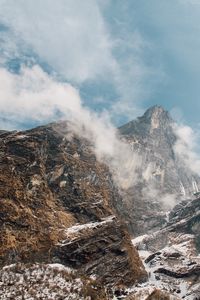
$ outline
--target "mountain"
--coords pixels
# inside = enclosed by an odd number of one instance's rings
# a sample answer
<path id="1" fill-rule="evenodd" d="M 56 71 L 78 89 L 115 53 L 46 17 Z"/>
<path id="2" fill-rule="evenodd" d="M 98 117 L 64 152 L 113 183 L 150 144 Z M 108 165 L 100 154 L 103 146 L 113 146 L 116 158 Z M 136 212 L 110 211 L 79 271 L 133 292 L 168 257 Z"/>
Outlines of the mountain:
<path id="1" fill-rule="evenodd" d="M 200 245 L 200 198 L 193 197 L 190 187 L 192 180 L 199 184 L 198 177 L 185 166 L 174 150 L 177 137 L 173 129 L 174 123 L 169 114 L 161 107 L 156 106 L 151 108 L 141 117 L 119 128 L 120 137 L 133 151 L 133 156 L 136 151 L 140 162 L 135 173 L 136 179 L 131 187 L 121 189 L 116 185 L 108 166 L 98 161 L 91 143 L 88 139 L 79 136 L 72 132 L 70 122 L 59 122 L 21 132 L 17 131 L 0 131 L 0 201 L 1 205 L 0 218 L 0 299 L 22 299 L 31 300 L 35 299 L 114 300 L 118 299 L 131 300 L 200 300 L 200 263 L 199 259 Z M 180 192 L 180 181 L 186 192 L 184 200 Z M 170 201 L 170 205 L 165 205 L 166 199 Z"/>
<path id="2" fill-rule="evenodd" d="M 194 178 L 199 184 L 199 177 L 188 168 L 174 150 L 174 147 L 177 140 L 177 136 L 174 129 L 175 123 L 168 112 L 164 110 L 161 106 L 153 106 L 146 111 L 143 116 L 119 128 L 120 134 L 124 137 L 134 150 L 140 154 L 141 158 L 141 171 L 144 181 L 158 189 L 163 193 L 175 194 L 180 198 L 182 195 L 184 187 L 186 197 L 190 197 L 193 191 L 192 188 L 192 182 Z"/>
<path id="3" fill-rule="evenodd" d="M 166 222 L 166 212 L 181 200 L 193 197 L 193 192 L 192 185 L 194 181 L 198 186 L 200 183 L 200 179 L 198 175 L 193 172 L 186 165 L 183 160 L 176 152 L 174 148 L 178 138 L 174 129 L 175 123 L 168 112 L 164 110 L 161 106 L 153 106 L 146 111 L 144 115 L 119 128 L 119 131 L 122 139 L 129 144 L 134 153 L 138 154 L 140 161 L 140 166 L 138 167 L 136 175 L 137 179 L 135 184 L 131 186 L 128 190 L 124 192 L 123 199 L 123 204 L 120 208 L 123 215 L 123 211 L 129 227 L 134 234 L 138 234 L 145 233 L 152 229 L 154 230 Z"/>
<path id="4" fill-rule="evenodd" d="M 79 276 L 85 276 L 94 278 L 102 285 L 113 287 L 121 286 L 128 287 L 136 282 L 146 280 L 146 272 L 137 252 L 131 242 L 131 238 L 125 226 L 116 215 L 115 210 L 112 206 L 113 198 L 120 197 L 113 186 L 111 174 L 106 166 L 99 163 L 96 159 L 89 142 L 74 135 L 69 129 L 68 122 L 53 124 L 22 132 L 3 132 L 0 136 L 0 199 L 1 203 L 0 222 L 0 264 L 2 268 L 13 264 L 25 264 L 25 266 L 15 267 L 23 270 L 27 270 L 26 264 L 45 264 L 48 270 L 48 264 L 61 264 L 67 267 Z"/>

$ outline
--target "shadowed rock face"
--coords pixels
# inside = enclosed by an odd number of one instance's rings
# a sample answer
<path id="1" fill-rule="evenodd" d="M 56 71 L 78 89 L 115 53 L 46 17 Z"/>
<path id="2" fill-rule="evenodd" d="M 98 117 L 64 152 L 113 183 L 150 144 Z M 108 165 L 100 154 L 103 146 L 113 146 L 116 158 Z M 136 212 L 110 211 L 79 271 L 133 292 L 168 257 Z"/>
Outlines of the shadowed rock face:
<path id="1" fill-rule="evenodd" d="M 133 151 L 138 153 L 140 157 L 141 163 L 136 175 L 138 179 L 136 183 L 129 190 L 124 192 L 123 201 L 124 208 L 120 209 L 122 213 L 128 221 L 130 230 L 136 234 L 145 233 L 150 230 L 156 230 L 166 223 L 165 215 L 165 211 L 170 209 L 174 204 L 179 202 L 182 197 L 181 192 L 181 187 L 185 188 L 186 197 L 190 198 L 193 194 L 192 185 L 192 181 L 196 180 L 197 184 L 200 182 L 199 177 L 186 167 L 181 158 L 176 155 L 174 148 L 177 138 L 173 128 L 174 122 L 167 111 L 159 106 L 154 106 L 147 110 L 143 116 L 138 118 L 119 128 L 119 131 L 122 137 L 129 144 Z"/>
<path id="2" fill-rule="evenodd" d="M 1 204 L 0 221 L 0 264 L 4 265 L 17 262 L 58 262 L 79 270 L 80 274 L 95 275 L 101 282 L 111 285 L 130 285 L 137 281 L 145 280 L 146 274 L 137 252 L 132 245 L 126 229 L 116 217 L 112 204 L 120 197 L 114 185 L 107 167 L 97 162 L 89 142 L 72 135 L 66 122 L 46 126 L 23 132 L 2 132 L 0 136 L 0 200 Z"/>

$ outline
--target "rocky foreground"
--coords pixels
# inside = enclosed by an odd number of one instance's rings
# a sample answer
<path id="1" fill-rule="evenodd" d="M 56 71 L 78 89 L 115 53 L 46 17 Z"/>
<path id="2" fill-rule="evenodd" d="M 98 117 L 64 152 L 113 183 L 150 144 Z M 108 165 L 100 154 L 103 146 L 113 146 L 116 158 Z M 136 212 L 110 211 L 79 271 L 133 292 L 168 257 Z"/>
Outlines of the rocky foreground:
<path id="1" fill-rule="evenodd" d="M 199 253 L 200 229 L 200 198 L 191 200 L 184 201 L 175 207 L 169 215 L 169 219 L 166 226 L 152 234 L 140 236 L 132 240 L 138 250 L 143 261 L 149 277 L 149 282 L 144 284 L 147 288 L 154 287 L 167 291 L 180 299 L 195 300 L 200 299 L 200 257 Z"/>

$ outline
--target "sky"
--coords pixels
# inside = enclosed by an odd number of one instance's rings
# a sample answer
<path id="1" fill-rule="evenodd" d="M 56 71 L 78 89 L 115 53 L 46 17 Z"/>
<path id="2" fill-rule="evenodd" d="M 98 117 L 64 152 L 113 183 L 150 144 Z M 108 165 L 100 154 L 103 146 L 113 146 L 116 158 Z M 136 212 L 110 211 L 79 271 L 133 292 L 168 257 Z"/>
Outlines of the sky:
<path id="1" fill-rule="evenodd" d="M 0 129 L 23 129 L 58 119 L 66 109 L 64 101 L 76 102 L 78 96 L 82 106 L 97 114 L 104 115 L 117 127 L 139 116 L 149 107 L 156 104 L 164 106 L 173 116 L 178 121 L 188 124 L 195 129 L 199 127 L 200 96 L 200 0 L 57 0 L 0 0 Z M 68 92 L 67 101 L 63 96 L 64 90 Z M 62 84 L 66 89 L 61 89 Z"/>

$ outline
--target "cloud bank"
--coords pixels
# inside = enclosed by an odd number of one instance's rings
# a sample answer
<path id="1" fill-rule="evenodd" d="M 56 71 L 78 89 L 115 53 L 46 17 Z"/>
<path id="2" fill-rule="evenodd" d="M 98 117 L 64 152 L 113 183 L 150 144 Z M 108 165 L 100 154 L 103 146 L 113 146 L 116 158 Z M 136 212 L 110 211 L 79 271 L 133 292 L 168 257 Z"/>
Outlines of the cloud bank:
<path id="1" fill-rule="evenodd" d="M 0 102 L 1 122 L 1 129 L 4 124 L 4 119 L 8 118 L 10 121 L 9 126 L 15 128 L 20 127 L 22 122 L 28 120 L 33 122 L 38 121 L 45 123 L 57 118 L 71 121 L 71 127 L 72 131 L 80 136 L 88 139 L 93 144 L 95 153 L 98 160 L 108 164 L 118 186 L 122 188 L 126 188 L 133 183 L 135 179 L 134 174 L 139 162 L 138 157 L 131 151 L 130 147 L 119 139 L 116 128 L 111 123 L 107 114 L 97 114 L 84 107 L 81 101 L 78 91 L 69 84 L 57 82 L 38 66 L 30 68 L 23 68 L 19 74 L 13 74 L 4 69 L 0 69 Z"/>
<path id="2" fill-rule="evenodd" d="M 85 1 L 77 0 L 61 0 L 56 2 L 52 0 L 34 1 L 28 1 L 22 0 L 16 1 L 12 0 L 4 1 L 0 0 L 0 18 L 3 23 L 10 28 L 20 38 L 21 42 L 31 47 L 37 55 L 52 67 L 56 71 L 69 80 L 80 83 L 86 80 L 92 79 L 101 74 L 112 72 L 115 67 L 116 62 L 112 56 L 111 49 L 112 45 L 105 27 L 103 19 L 96 1 L 89 0 Z"/>
<path id="3" fill-rule="evenodd" d="M 144 49 L 149 47 L 144 41 L 139 31 L 135 28 L 130 30 L 120 23 L 126 20 L 121 19 L 121 10 L 126 11 L 126 3 L 120 4 L 116 3 L 116 19 L 112 25 L 109 20 L 113 18 L 106 18 L 106 14 L 111 12 L 109 6 L 113 1 L 81 0 L 58 0 L 60 1 L 46 0 L 41 1 L 35 0 L 20 0 L 16 2 L 15 0 L 0 0 L 0 25 L 8 27 L 1 45 L 6 49 L 2 52 L 5 62 L 15 57 L 23 62 L 23 58 L 24 54 L 32 56 L 28 59 L 33 59 L 35 64 L 40 62 L 48 68 L 55 72 L 58 77 L 77 86 L 79 89 L 84 90 L 85 86 L 90 86 L 87 91 L 90 99 L 84 98 L 85 103 L 92 102 L 92 106 L 104 94 L 104 101 L 106 101 L 106 106 L 115 121 L 121 120 L 122 116 L 126 119 L 133 119 L 141 110 L 141 105 L 140 101 L 149 94 L 149 87 L 143 88 L 143 84 L 146 79 L 155 76 L 154 71 L 143 61 Z M 93 96 L 91 92 L 95 83 L 98 87 L 96 88 L 101 92 L 97 96 Z M 116 26 L 115 32 L 111 29 Z M 105 89 L 105 93 L 100 91 Z M 4 34 L 0 31 L 1 36 Z"/>

